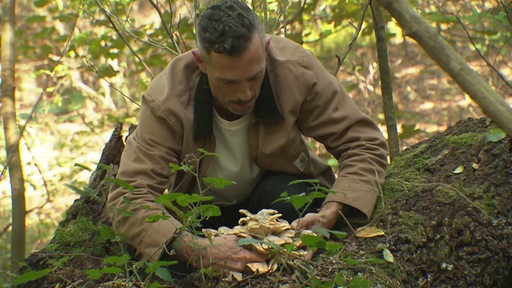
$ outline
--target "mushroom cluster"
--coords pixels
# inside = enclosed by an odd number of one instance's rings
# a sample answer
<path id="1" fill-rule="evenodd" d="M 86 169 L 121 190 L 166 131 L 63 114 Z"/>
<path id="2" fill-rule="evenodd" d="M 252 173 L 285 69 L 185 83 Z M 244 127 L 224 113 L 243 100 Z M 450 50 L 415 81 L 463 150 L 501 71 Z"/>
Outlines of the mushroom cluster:
<path id="1" fill-rule="evenodd" d="M 250 239 L 254 239 L 254 241 L 246 241 L 240 242 L 249 249 L 253 249 L 264 254 L 269 255 L 270 260 L 268 262 L 250 263 L 246 265 L 253 273 L 263 273 L 272 272 L 277 269 L 276 256 L 284 249 L 278 249 L 287 244 L 294 244 L 295 249 L 288 253 L 294 256 L 305 256 L 308 251 L 301 249 L 304 245 L 300 239 L 300 235 L 308 234 L 315 235 L 315 233 L 309 230 L 295 231 L 286 220 L 279 218 L 283 215 L 274 210 L 270 209 L 263 209 L 255 215 L 244 209 L 238 211 L 246 216 L 240 219 L 237 226 L 232 228 L 224 227 L 220 227 L 216 230 L 212 229 L 203 229 L 203 233 L 208 237 L 212 237 L 228 235 L 235 235 L 241 238 Z"/>

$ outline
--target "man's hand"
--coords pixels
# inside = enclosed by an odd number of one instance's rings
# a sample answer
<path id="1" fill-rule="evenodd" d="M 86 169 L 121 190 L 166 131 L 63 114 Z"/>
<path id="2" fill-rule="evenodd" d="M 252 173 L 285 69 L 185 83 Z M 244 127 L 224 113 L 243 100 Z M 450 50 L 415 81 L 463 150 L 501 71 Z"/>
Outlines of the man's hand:
<path id="1" fill-rule="evenodd" d="M 305 215 L 305 216 L 294 221 L 291 225 L 292 228 L 298 230 L 310 229 L 314 226 L 319 226 L 327 229 L 331 229 L 341 217 L 340 213 L 343 206 L 343 204 L 336 202 L 328 202 L 322 207 L 318 213 L 309 213 Z"/>
<path id="2" fill-rule="evenodd" d="M 186 261 L 191 264 L 194 268 L 203 268 L 212 267 L 216 271 L 224 272 L 229 271 L 243 271 L 247 263 L 256 262 L 263 262 L 267 260 L 267 256 L 256 252 L 250 251 L 238 245 L 238 237 L 234 235 L 215 237 L 209 239 L 196 236 L 188 232 L 183 232 L 173 241 L 172 248 L 175 250 L 177 258 L 182 261 Z"/>
<path id="3" fill-rule="evenodd" d="M 336 202 L 328 202 L 322 207 L 318 213 L 308 213 L 303 217 L 296 220 L 291 224 L 292 229 L 299 230 L 310 230 L 314 226 L 319 226 L 327 229 L 331 229 L 341 217 L 340 213 L 343 207 L 342 203 Z M 308 261 L 312 259 L 315 251 L 309 250 L 305 257 Z"/>

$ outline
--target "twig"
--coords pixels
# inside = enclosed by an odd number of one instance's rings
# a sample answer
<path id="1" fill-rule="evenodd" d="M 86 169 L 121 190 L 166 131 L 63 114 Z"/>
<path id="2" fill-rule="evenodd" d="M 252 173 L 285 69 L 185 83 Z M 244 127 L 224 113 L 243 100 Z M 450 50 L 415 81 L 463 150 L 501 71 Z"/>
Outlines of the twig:
<path id="1" fill-rule="evenodd" d="M 110 15 L 110 12 L 106 10 L 99 0 L 96 1 L 96 2 L 105 16 L 106 16 L 112 27 L 126 46 L 127 46 L 130 51 L 139 61 L 144 67 L 151 77 L 152 78 L 156 77 L 153 74 L 150 69 L 131 46 L 128 42 L 127 40 L 122 33 L 121 33 L 112 19 Z"/>
<path id="2" fill-rule="evenodd" d="M 502 7 L 505 12 L 506 16 L 507 14 L 507 19 L 512 26 L 512 2 L 510 2 L 507 4 L 505 4 L 502 0 L 498 0 L 498 2 Z"/>
<path id="3" fill-rule="evenodd" d="M 178 53 L 181 54 L 180 48 L 179 48 L 178 44 L 175 39 L 176 38 L 173 34 L 170 28 L 170 25 L 167 25 L 167 24 L 164 18 L 161 10 L 157 3 L 154 2 L 156 1 L 150 0 L 149 1 L 149 3 L 154 7 L 157 12 L 168 35 Z"/>
<path id="4" fill-rule="evenodd" d="M 362 15 L 359 22 L 357 27 L 353 38 L 350 43 L 348 48 L 344 55 L 341 58 L 340 56 L 336 54 L 336 58 L 338 59 L 338 64 L 334 74 L 335 75 L 338 73 L 344 61 L 355 44 L 361 31 L 365 16 L 369 6 L 372 0 L 367 0 L 363 8 Z"/>
<path id="5" fill-rule="evenodd" d="M 127 99 L 131 102 L 139 107 L 140 107 L 140 104 L 135 100 L 129 96 L 127 95 L 113 84 L 112 82 L 106 79 L 101 75 L 98 72 L 98 70 L 94 64 L 87 59 L 84 59 L 87 64 L 99 75 L 100 79 L 106 82 L 109 86 L 110 87 L 119 93 L 125 98 Z"/>
<path id="6" fill-rule="evenodd" d="M 339 213 L 344 220 L 347 224 L 353 233 L 357 232 L 356 231 L 350 223 L 342 211 L 339 211 Z"/>
<path id="7" fill-rule="evenodd" d="M 473 38 L 470 34 L 467 28 L 458 15 L 452 14 L 454 13 L 448 13 L 453 15 L 456 19 L 463 29 L 468 39 L 473 47 L 474 48 L 481 58 L 488 66 L 492 70 L 501 78 L 506 85 L 512 89 L 512 85 L 499 70 L 497 70 L 495 66 L 489 61 L 477 46 Z"/>

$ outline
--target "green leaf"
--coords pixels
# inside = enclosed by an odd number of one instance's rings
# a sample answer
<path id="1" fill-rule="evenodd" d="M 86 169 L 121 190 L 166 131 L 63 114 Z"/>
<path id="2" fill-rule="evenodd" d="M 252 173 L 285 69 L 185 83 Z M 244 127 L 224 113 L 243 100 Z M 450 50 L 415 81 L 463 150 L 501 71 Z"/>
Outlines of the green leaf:
<path id="1" fill-rule="evenodd" d="M 147 263 L 147 266 L 145 270 L 146 273 L 152 273 L 157 271 L 159 269 L 157 268 L 163 267 L 170 266 L 178 264 L 178 261 L 174 260 L 172 261 L 161 261 L 151 262 Z"/>
<path id="2" fill-rule="evenodd" d="M 151 283 L 151 285 L 147 288 L 157 288 L 161 287 L 161 284 L 157 282 L 155 282 Z"/>
<path id="3" fill-rule="evenodd" d="M 115 239 L 116 235 L 112 228 L 109 226 L 104 224 L 100 224 L 99 228 L 100 236 L 101 238 L 110 240 Z"/>
<path id="4" fill-rule="evenodd" d="M 309 192 L 308 196 L 311 200 L 318 199 L 322 199 L 326 197 L 326 195 L 322 192 L 318 191 L 314 191 L 310 193 Z"/>
<path id="5" fill-rule="evenodd" d="M 320 236 L 308 235 L 304 235 L 300 236 L 301 241 L 309 248 L 314 248 L 312 249 L 320 248 L 324 248 L 327 246 L 327 242 Z"/>
<path id="6" fill-rule="evenodd" d="M 88 187 L 85 187 L 83 190 L 73 185 L 69 184 L 64 184 L 64 186 L 66 186 L 69 188 L 73 191 L 81 196 L 96 196 L 96 192 L 95 190 Z"/>
<path id="7" fill-rule="evenodd" d="M 169 271 L 169 270 L 163 267 L 158 267 L 155 272 L 155 276 L 156 275 L 161 279 L 165 281 L 172 282 L 174 279 L 172 275 Z"/>
<path id="8" fill-rule="evenodd" d="M 103 275 L 103 272 L 101 270 L 97 269 L 90 269 L 86 271 L 86 275 L 87 275 L 89 279 L 96 280 L 100 279 Z"/>
<path id="9" fill-rule="evenodd" d="M 209 184 L 218 189 L 222 189 L 229 185 L 236 184 L 236 182 L 220 178 L 206 177 L 202 179 L 205 183 Z"/>
<path id="10" fill-rule="evenodd" d="M 372 286 L 372 282 L 358 275 L 357 275 L 349 282 L 347 287 L 352 288 L 368 288 Z"/>
<path id="11" fill-rule="evenodd" d="M 302 208 L 307 204 L 311 202 L 311 199 L 304 193 L 300 193 L 302 194 L 298 194 L 290 196 L 290 201 L 296 210 L 298 211 Z"/>
<path id="12" fill-rule="evenodd" d="M 330 230 L 323 227 L 317 226 L 313 226 L 311 229 L 311 231 L 316 232 L 314 233 L 320 234 L 327 238 L 331 237 L 330 236 Z"/>
<path id="13" fill-rule="evenodd" d="M 75 162 L 74 167 L 78 167 L 84 170 L 91 171 L 93 170 L 89 167 L 85 165 L 78 163 L 76 163 Z"/>
<path id="14" fill-rule="evenodd" d="M 406 139 L 411 138 L 418 134 L 422 132 L 422 130 L 418 129 L 416 129 L 416 124 L 409 125 L 407 124 L 402 124 L 401 126 L 402 130 L 401 134 L 399 136 L 400 139 Z"/>
<path id="15" fill-rule="evenodd" d="M 103 261 L 104 264 L 118 266 L 122 266 L 126 264 L 130 261 L 130 256 L 126 255 L 118 256 L 112 256 L 106 257 Z"/>
<path id="16" fill-rule="evenodd" d="M 292 185 L 302 183 L 314 184 L 318 184 L 321 182 L 317 179 L 299 179 L 297 180 L 292 181 L 287 185 Z"/>
<path id="17" fill-rule="evenodd" d="M 198 207 L 200 214 L 201 215 L 205 217 L 216 217 L 221 216 L 221 212 L 220 208 L 216 205 L 210 204 L 203 204 L 205 205 L 201 205 Z"/>
<path id="18" fill-rule="evenodd" d="M 123 180 L 106 176 L 105 179 L 108 183 L 111 183 L 126 189 L 131 192 L 135 190 L 134 186 Z"/>
<path id="19" fill-rule="evenodd" d="M 47 275 L 52 271 L 49 267 L 45 269 L 37 271 L 32 271 L 26 272 L 19 276 L 14 279 L 13 283 L 14 285 L 18 285 L 30 282 L 41 278 L 46 276 Z"/>
<path id="20" fill-rule="evenodd" d="M 169 163 L 169 167 L 170 167 L 172 172 L 174 173 L 179 171 L 188 172 L 192 171 L 193 170 L 193 166 L 184 164 L 182 165 L 178 165 L 173 163 Z"/>
<path id="21" fill-rule="evenodd" d="M 33 15 L 28 17 L 27 16 L 24 22 L 27 23 L 41 23 L 46 22 L 46 16 L 44 15 Z"/>
<path id="22" fill-rule="evenodd" d="M 346 280 L 342 273 L 336 272 L 335 278 L 334 279 L 334 283 L 335 283 L 337 287 L 342 286 L 346 283 Z"/>
<path id="23" fill-rule="evenodd" d="M 386 261 L 392 263 L 394 263 L 394 258 L 391 252 L 386 248 L 384 248 L 383 252 L 383 256 Z"/>
<path id="24" fill-rule="evenodd" d="M 101 269 L 101 272 L 105 274 L 120 274 L 124 272 L 121 268 L 112 266 L 110 267 L 108 267 Z"/>
<path id="25" fill-rule="evenodd" d="M 212 200 L 215 198 L 212 196 L 206 196 L 198 194 L 186 194 L 180 193 L 182 194 L 177 197 L 176 198 L 176 203 L 183 207 L 188 207 L 189 205 L 208 201 Z M 171 196 L 174 193 L 170 193 Z"/>
<path id="26" fill-rule="evenodd" d="M 98 74 L 104 77 L 112 77 L 116 76 L 119 72 L 120 71 L 116 71 L 110 64 L 103 64 L 98 67 Z"/>
<path id="27" fill-rule="evenodd" d="M 327 161 L 327 163 L 330 167 L 335 168 L 339 167 L 339 163 L 337 159 L 333 158 L 329 158 Z"/>
<path id="28" fill-rule="evenodd" d="M 41 8 L 47 5 L 52 1 L 50 0 L 34 0 L 33 3 L 35 7 Z"/>
<path id="29" fill-rule="evenodd" d="M 152 223 L 156 222 L 170 219 L 170 217 L 169 215 L 157 214 L 156 215 L 152 215 L 147 217 L 145 220 L 146 223 Z"/>
<path id="30" fill-rule="evenodd" d="M 454 174 L 458 174 L 462 173 L 465 169 L 466 168 L 462 165 L 459 165 L 459 166 L 455 168 L 452 172 Z"/>
<path id="31" fill-rule="evenodd" d="M 486 139 L 490 142 L 497 142 L 503 139 L 507 136 L 505 132 L 502 129 L 494 127 L 490 129 L 489 129 L 486 134 Z"/>
<path id="32" fill-rule="evenodd" d="M 336 242 L 332 241 L 328 241 L 326 246 L 325 248 L 327 251 L 328 255 L 333 256 L 338 254 L 340 250 L 343 246 L 343 244 Z"/>
<path id="33" fill-rule="evenodd" d="M 330 230 L 330 233 L 339 239 L 345 239 L 348 235 L 348 233 L 342 231 Z"/>

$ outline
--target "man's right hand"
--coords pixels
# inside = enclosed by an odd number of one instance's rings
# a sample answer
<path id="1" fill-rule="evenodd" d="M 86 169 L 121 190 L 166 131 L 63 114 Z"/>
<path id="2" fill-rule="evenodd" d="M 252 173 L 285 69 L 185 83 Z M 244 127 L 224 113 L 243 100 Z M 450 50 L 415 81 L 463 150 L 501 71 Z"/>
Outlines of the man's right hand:
<path id="1" fill-rule="evenodd" d="M 222 272 L 231 271 L 243 271 L 247 263 L 258 262 L 263 262 L 267 260 L 267 256 L 259 253 L 248 250 L 238 245 L 238 237 L 234 235 L 220 236 L 209 239 L 196 236 L 189 232 L 181 232 L 171 244 L 179 261 L 185 261 L 190 264 L 195 268 L 205 268 L 212 267 L 216 271 Z"/>

